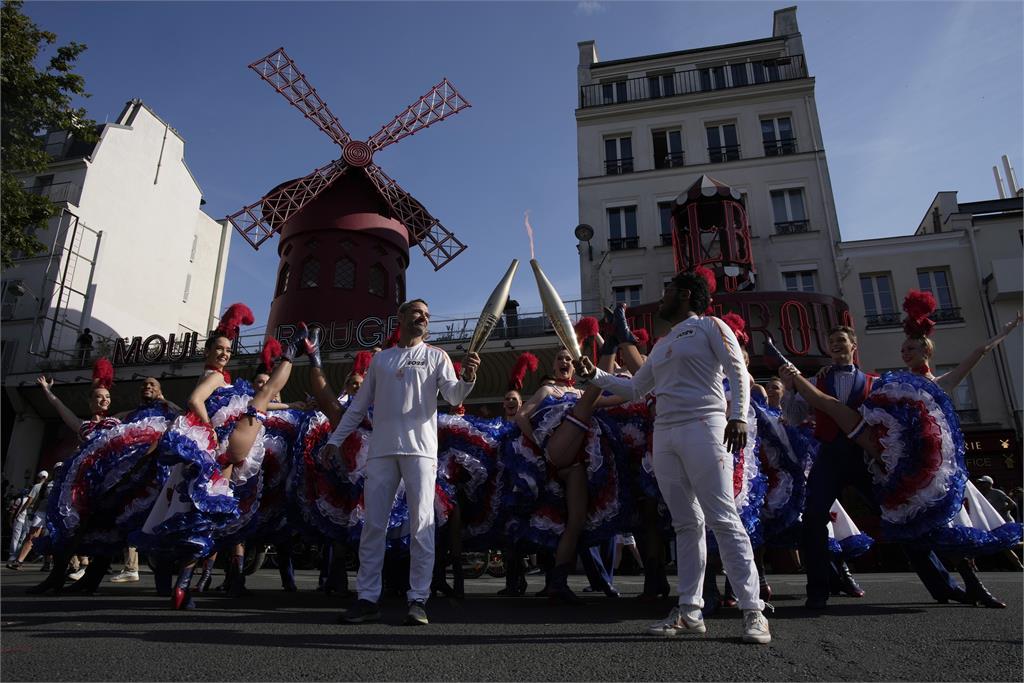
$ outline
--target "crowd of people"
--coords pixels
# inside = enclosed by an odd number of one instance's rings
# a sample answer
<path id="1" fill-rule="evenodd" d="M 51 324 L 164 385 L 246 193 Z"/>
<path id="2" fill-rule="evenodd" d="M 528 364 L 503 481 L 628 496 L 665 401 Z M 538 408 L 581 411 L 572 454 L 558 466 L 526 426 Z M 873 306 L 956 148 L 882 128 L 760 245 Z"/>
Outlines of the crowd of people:
<path id="1" fill-rule="evenodd" d="M 289 551 L 294 538 L 315 539 L 329 549 L 321 583 L 329 591 L 349 594 L 345 564 L 358 555 L 355 601 L 338 620 L 354 624 L 380 619 L 378 603 L 386 586 L 407 588 L 407 624 L 428 624 L 427 602 L 433 594 L 463 595 L 462 551 L 500 548 L 507 564 L 505 596 L 527 593 L 524 557 L 535 553 L 545 571 L 544 597 L 567 605 L 579 602 L 567 579 L 579 558 L 594 589 L 618 597 L 598 549 L 615 541 L 632 550 L 644 573 L 643 599 L 669 595 L 668 558 L 674 552 L 678 605 L 646 630 L 657 637 L 706 632 L 704 616 L 723 605 L 743 610 L 743 641 L 764 644 L 772 639 L 765 613 L 771 593 L 763 562 L 765 548 L 798 548 L 807 574 L 807 609 L 822 610 L 832 594 L 864 595 L 844 560 L 865 552 L 874 541 L 859 530 L 837 501 L 843 487 L 854 485 L 881 517 L 880 541 L 899 544 L 934 600 L 1005 607 L 983 586 L 972 558 L 1009 551 L 1022 541 L 1008 504 L 976 488 L 966 472 L 963 438 L 949 394 L 982 358 L 1021 323 L 1020 315 L 952 371 L 936 378 L 930 367 L 933 300 L 928 293 L 909 293 L 902 356 L 907 370 L 873 377 L 856 366 L 856 331 L 841 325 L 828 332 L 831 364 L 809 380 L 768 343 L 779 372 L 762 385 L 749 374 L 745 323 L 737 314 L 711 315 L 714 277 L 699 270 L 679 273 L 666 288 L 657 313 L 672 329 L 657 341 L 629 327 L 624 306 L 578 323 L 578 338 L 598 341 L 594 357 L 563 347 L 531 397 L 521 395 L 528 372 L 539 373 L 537 357 L 523 353 L 510 376 L 501 419 L 467 415 L 461 404 L 472 393 L 481 358 L 473 352 L 454 364 L 446 352 L 427 343 L 430 313 L 426 302 L 415 298 L 399 307 L 399 330 L 386 349 L 359 353 L 340 396 L 330 387 L 322 368 L 317 333 L 304 327 L 284 345 L 268 338 L 263 350 L 264 371 L 249 381 L 231 377 L 228 367 L 239 326 L 252 323 L 252 313 L 240 303 L 231 306 L 205 344 L 206 369 L 183 408 L 164 400 L 157 379 L 144 380 L 136 409 L 110 416 L 113 368 L 98 360 L 86 420 L 53 395 L 51 379 L 38 380 L 48 400 L 79 437 L 79 448 L 17 500 L 8 568 L 19 569 L 33 550 L 49 558 L 49 576 L 29 592 L 96 592 L 114 559 L 129 548 L 125 567 L 114 581 L 138 581 L 138 548 L 155 561 L 155 588 L 176 609 L 195 608 L 194 593 L 210 589 L 217 554 L 228 556 L 225 592 L 245 595 L 245 546 L 275 544 L 284 590 L 296 591 Z M 279 399 L 296 359 L 308 359 L 313 400 L 289 406 Z M 439 415 L 438 394 L 455 409 Z M 720 568 L 727 577 L 723 591 L 715 580 Z"/>

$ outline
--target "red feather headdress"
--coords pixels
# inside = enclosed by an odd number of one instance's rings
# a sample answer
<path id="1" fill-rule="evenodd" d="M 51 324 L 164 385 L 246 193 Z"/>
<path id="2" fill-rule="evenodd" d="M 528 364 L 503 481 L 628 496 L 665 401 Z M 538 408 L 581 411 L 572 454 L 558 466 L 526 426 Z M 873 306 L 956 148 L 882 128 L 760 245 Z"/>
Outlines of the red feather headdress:
<path id="1" fill-rule="evenodd" d="M 693 272 L 701 277 L 707 282 L 709 294 L 714 294 L 717 289 L 717 281 L 714 273 L 710 270 L 702 266 L 698 266 Z"/>
<path id="2" fill-rule="evenodd" d="M 579 319 L 574 327 L 577 337 L 581 342 L 599 334 L 599 323 L 596 317 L 586 316 Z"/>
<path id="3" fill-rule="evenodd" d="M 639 328 L 635 330 L 634 329 L 633 334 L 636 339 L 638 346 L 646 346 L 650 340 L 650 336 L 647 330 L 643 328 Z"/>
<path id="4" fill-rule="evenodd" d="M 238 337 L 241 325 L 249 325 L 253 324 L 255 320 L 251 309 L 242 303 L 234 303 L 225 312 L 216 328 L 215 332 L 233 341 Z"/>
<path id="5" fill-rule="evenodd" d="M 923 337 L 930 336 L 936 323 L 928 317 L 937 307 L 936 301 L 931 292 L 916 290 L 910 290 L 903 301 L 903 310 L 908 314 L 903 323 L 904 330 L 907 335 L 914 337 L 918 336 Z"/>
<path id="6" fill-rule="evenodd" d="M 721 319 L 731 328 L 735 335 L 741 346 L 745 347 L 749 342 L 749 336 L 746 331 L 746 322 L 742 317 L 735 313 L 727 313 Z"/>
<path id="7" fill-rule="evenodd" d="M 511 390 L 521 391 L 523 387 L 523 383 L 527 372 L 531 372 L 536 371 L 539 365 L 539 360 L 533 353 L 525 352 L 519 355 L 510 373 L 508 387 Z"/>
<path id="8" fill-rule="evenodd" d="M 384 347 L 386 349 L 390 348 L 398 344 L 400 337 L 400 328 L 396 328 L 393 332 L 388 338 L 385 342 Z"/>
<path id="9" fill-rule="evenodd" d="M 368 351 L 361 351 L 355 354 L 352 371 L 352 374 L 356 374 L 361 376 L 365 376 L 370 366 L 372 360 L 373 354 Z"/>
<path id="10" fill-rule="evenodd" d="M 262 365 L 266 373 L 269 374 L 273 371 L 276 359 L 280 357 L 283 351 L 280 343 L 275 337 L 268 337 L 264 343 L 263 348 L 261 353 Z"/>
<path id="11" fill-rule="evenodd" d="M 96 360 L 93 367 L 93 373 L 92 380 L 93 388 L 99 388 L 110 389 L 114 382 L 114 369 L 109 359 L 105 357 L 101 357 Z"/>

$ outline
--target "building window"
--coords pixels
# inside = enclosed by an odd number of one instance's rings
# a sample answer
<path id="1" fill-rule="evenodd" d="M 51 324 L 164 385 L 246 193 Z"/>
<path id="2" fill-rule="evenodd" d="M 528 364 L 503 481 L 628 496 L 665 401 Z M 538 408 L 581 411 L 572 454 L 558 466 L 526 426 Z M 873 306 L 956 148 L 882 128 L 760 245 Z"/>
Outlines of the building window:
<path id="1" fill-rule="evenodd" d="M 724 66 L 717 66 L 701 69 L 699 70 L 701 90 L 706 91 L 720 89 L 728 87 L 726 80 L 726 70 Z"/>
<path id="2" fill-rule="evenodd" d="M 396 278 L 395 295 L 395 301 L 396 305 L 400 305 L 404 300 L 405 295 L 404 288 L 404 278 L 400 275 Z"/>
<path id="3" fill-rule="evenodd" d="M 368 292 L 373 295 L 383 298 L 387 297 L 387 273 L 383 266 L 378 263 L 370 267 L 369 276 Z"/>
<path id="4" fill-rule="evenodd" d="M 775 234 L 789 234 L 807 232 L 809 228 L 809 223 L 807 219 L 802 188 L 783 190 L 774 190 L 770 192 L 774 217 Z"/>
<path id="5" fill-rule="evenodd" d="M 281 268 L 278 278 L 275 293 L 275 298 L 287 292 L 290 269 L 289 263 L 284 263 Z"/>
<path id="6" fill-rule="evenodd" d="M 797 292 L 817 292 L 816 270 L 805 270 L 803 271 L 792 271 L 783 273 L 783 279 L 786 291 Z"/>
<path id="7" fill-rule="evenodd" d="M 182 302 L 187 303 L 189 299 L 191 283 L 191 274 L 187 274 L 184 289 Z"/>
<path id="8" fill-rule="evenodd" d="M 968 375 L 954 390 L 949 393 L 960 421 L 964 423 L 977 423 L 981 422 L 970 378 Z M 933 369 L 934 374 L 939 377 L 955 369 L 956 365 L 940 365 Z"/>
<path id="9" fill-rule="evenodd" d="M 2 304 L 0 304 L 0 319 L 9 320 L 13 318 L 18 301 L 20 297 L 16 291 L 17 287 L 23 282 L 20 280 L 12 280 L 7 282 L 3 286 Z"/>
<path id="10" fill-rule="evenodd" d="M 623 207 L 609 208 L 607 212 L 609 228 L 609 251 L 638 248 L 638 238 L 636 205 Z"/>
<path id="11" fill-rule="evenodd" d="M 197 250 L 198 244 L 198 235 L 195 235 L 194 234 L 189 258 L 190 262 L 194 262 Z"/>
<path id="12" fill-rule="evenodd" d="M 345 257 L 341 257 L 335 262 L 332 287 L 342 289 L 351 289 L 355 288 L 356 268 L 355 262 Z"/>
<path id="13" fill-rule="evenodd" d="M 654 98 L 667 97 L 675 94 L 674 73 L 662 73 L 664 74 L 649 75 L 648 79 L 649 97 Z"/>
<path id="14" fill-rule="evenodd" d="M 796 153 L 797 149 L 791 121 L 789 117 L 761 119 L 762 138 L 765 156 L 780 156 Z"/>
<path id="15" fill-rule="evenodd" d="M 755 83 L 760 83 L 776 81 L 780 79 L 779 64 L 773 59 L 751 62 L 751 66 Z"/>
<path id="16" fill-rule="evenodd" d="M 710 163 L 720 163 L 740 159 L 740 148 L 737 137 L 735 124 L 719 124 L 707 126 L 706 130 L 709 158 Z"/>
<path id="17" fill-rule="evenodd" d="M 627 84 L 625 80 L 615 82 L 602 83 L 602 104 L 610 104 L 627 101 Z"/>
<path id="18" fill-rule="evenodd" d="M 672 237 L 671 210 L 672 202 L 667 201 L 665 202 L 659 202 L 657 205 L 659 216 L 660 244 L 663 246 L 672 246 Z"/>
<path id="19" fill-rule="evenodd" d="M 653 131 L 652 136 L 654 155 L 654 168 L 659 169 L 681 167 L 684 163 L 684 156 L 682 145 L 681 129 Z"/>
<path id="20" fill-rule="evenodd" d="M 631 137 L 626 136 L 618 138 L 606 138 L 604 142 L 605 144 L 605 157 L 606 175 L 613 175 L 629 173 L 633 172 L 633 161 L 631 141 Z"/>
<path id="21" fill-rule="evenodd" d="M 308 257 L 303 263 L 301 272 L 300 285 L 300 289 L 314 288 L 318 287 L 320 264 L 318 260 L 312 257 Z"/>
<path id="22" fill-rule="evenodd" d="M 896 309 L 893 296 L 891 273 L 860 274 L 860 282 L 865 312 L 865 322 L 867 328 L 880 327 L 897 327 L 901 325 L 901 315 Z"/>
<path id="23" fill-rule="evenodd" d="M 616 304 L 625 304 L 628 306 L 638 306 L 641 302 L 641 298 L 642 286 L 638 285 L 623 286 L 613 287 L 613 291 Z"/>
<path id="24" fill-rule="evenodd" d="M 930 316 L 936 322 L 959 322 L 963 320 L 960 309 L 956 305 L 955 298 L 951 283 L 948 269 L 944 268 L 918 269 L 918 283 L 920 290 L 932 293 L 937 303 L 937 310 Z"/>

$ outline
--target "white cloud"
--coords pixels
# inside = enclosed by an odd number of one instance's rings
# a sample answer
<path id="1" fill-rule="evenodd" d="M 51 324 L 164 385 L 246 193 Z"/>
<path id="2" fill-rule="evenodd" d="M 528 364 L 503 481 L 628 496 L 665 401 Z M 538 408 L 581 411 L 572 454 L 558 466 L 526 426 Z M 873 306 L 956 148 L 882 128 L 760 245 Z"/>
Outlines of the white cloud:
<path id="1" fill-rule="evenodd" d="M 579 0 L 576 5 L 576 13 L 591 16 L 603 12 L 607 9 L 607 2 L 603 2 L 599 0 Z"/>

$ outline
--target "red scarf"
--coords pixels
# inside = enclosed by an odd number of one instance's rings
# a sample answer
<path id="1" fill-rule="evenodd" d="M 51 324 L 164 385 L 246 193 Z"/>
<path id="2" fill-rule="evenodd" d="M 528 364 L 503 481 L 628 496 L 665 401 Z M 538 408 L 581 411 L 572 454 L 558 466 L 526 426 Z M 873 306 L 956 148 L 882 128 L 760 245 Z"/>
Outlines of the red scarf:
<path id="1" fill-rule="evenodd" d="M 556 385 L 566 386 L 571 388 L 575 386 L 575 382 L 574 378 L 570 378 L 565 380 L 558 379 L 554 380 Z"/>
<path id="2" fill-rule="evenodd" d="M 931 370 L 928 364 L 926 363 L 921 366 L 911 369 L 912 373 L 924 376 L 931 374 Z"/>
<path id="3" fill-rule="evenodd" d="M 232 384 L 232 379 L 230 373 L 226 369 L 222 369 L 208 365 L 206 365 L 205 369 L 215 372 L 221 375 L 224 380 L 227 384 Z"/>

